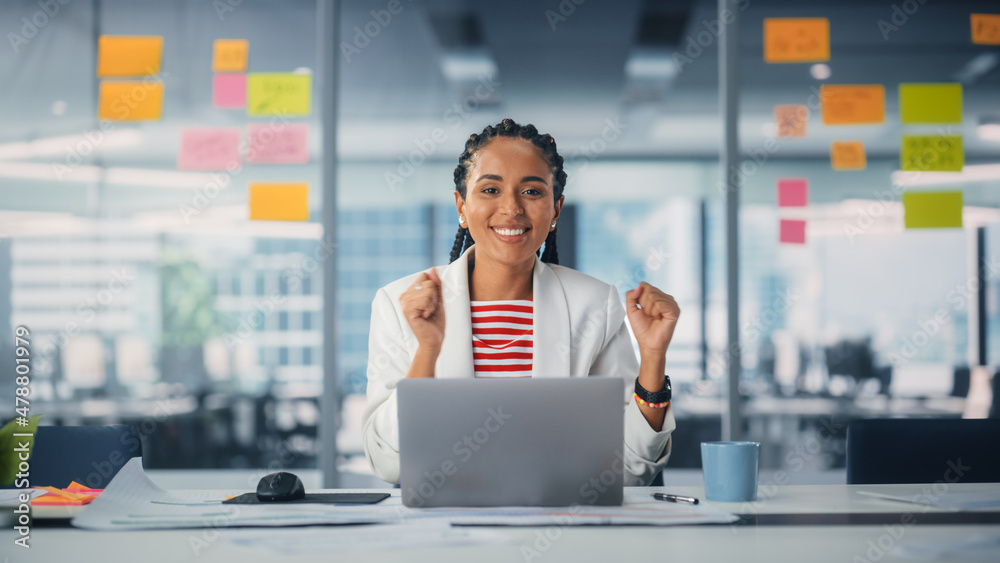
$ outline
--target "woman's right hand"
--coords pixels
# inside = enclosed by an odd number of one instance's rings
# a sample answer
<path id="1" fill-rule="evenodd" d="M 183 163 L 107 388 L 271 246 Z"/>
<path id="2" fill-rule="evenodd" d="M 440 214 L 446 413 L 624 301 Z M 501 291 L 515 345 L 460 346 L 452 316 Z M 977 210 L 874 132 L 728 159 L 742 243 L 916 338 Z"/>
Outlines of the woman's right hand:
<path id="1" fill-rule="evenodd" d="M 426 272 L 422 273 L 408 289 L 402 293 L 399 299 L 405 317 L 418 342 L 420 348 L 435 354 L 440 351 L 443 342 L 445 330 L 445 315 L 442 296 L 442 287 L 441 280 L 433 267 Z"/>

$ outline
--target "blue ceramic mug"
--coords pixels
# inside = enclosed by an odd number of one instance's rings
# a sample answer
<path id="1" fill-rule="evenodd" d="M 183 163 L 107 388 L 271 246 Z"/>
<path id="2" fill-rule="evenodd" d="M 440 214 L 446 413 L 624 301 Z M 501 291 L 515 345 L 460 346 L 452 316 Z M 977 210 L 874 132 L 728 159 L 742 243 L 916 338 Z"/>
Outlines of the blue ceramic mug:
<path id="1" fill-rule="evenodd" d="M 756 500 L 759 460 L 759 442 L 732 441 L 728 442 L 701 442 L 701 450 L 705 495 L 708 500 L 727 502 L 747 502 Z"/>

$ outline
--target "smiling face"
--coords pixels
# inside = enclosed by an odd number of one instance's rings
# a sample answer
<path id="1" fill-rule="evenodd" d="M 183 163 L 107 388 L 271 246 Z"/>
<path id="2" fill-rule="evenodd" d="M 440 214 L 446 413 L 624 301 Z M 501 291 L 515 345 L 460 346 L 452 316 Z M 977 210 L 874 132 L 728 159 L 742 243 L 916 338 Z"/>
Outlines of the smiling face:
<path id="1" fill-rule="evenodd" d="M 487 260 L 510 266 L 515 266 L 534 261 L 536 252 L 541 246 L 557 220 L 563 203 L 563 197 L 554 202 L 552 170 L 540 150 L 528 141 L 520 138 L 498 137 L 477 152 L 472 158 L 466 181 L 466 196 L 464 200 L 456 189 L 455 195 L 457 211 L 475 241 L 477 263 Z"/>

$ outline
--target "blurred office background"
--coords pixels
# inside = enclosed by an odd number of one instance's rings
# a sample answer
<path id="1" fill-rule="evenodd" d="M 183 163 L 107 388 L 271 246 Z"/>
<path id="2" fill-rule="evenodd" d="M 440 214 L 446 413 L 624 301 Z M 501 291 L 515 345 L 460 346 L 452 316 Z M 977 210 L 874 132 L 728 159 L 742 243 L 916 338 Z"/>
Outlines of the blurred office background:
<path id="1" fill-rule="evenodd" d="M 699 468 L 698 442 L 720 438 L 726 354 L 725 217 L 719 166 L 721 135 L 715 1 L 463 1 L 341 2 L 338 72 L 336 232 L 323 234 L 322 133 L 315 79 L 312 113 L 289 121 L 309 124 L 307 165 L 246 164 L 220 191 L 205 194 L 212 174 L 177 170 L 180 130 L 190 127 L 240 127 L 269 120 L 212 106 L 212 45 L 217 38 L 249 40 L 249 72 L 317 72 L 317 4 L 309 0 L 175 1 L 75 0 L 42 19 L 36 0 L 8 0 L 0 4 L 0 31 L 18 33 L 26 40 L 0 49 L 0 366 L 14 366 L 12 326 L 26 326 L 33 335 L 32 414 L 42 414 L 42 424 L 134 423 L 143 431 L 148 468 L 319 467 L 320 427 L 337 429 L 338 464 L 345 474 L 370 474 L 361 447 L 370 303 L 380 285 L 447 260 L 457 226 L 451 174 L 468 135 L 509 116 L 555 136 L 569 176 L 560 235 L 561 262 L 627 291 L 644 279 L 676 297 L 684 313 L 668 355 L 678 426 L 670 468 Z M 739 139 L 744 161 L 739 219 L 741 386 L 746 438 L 762 441 L 763 468 L 822 471 L 843 469 L 847 421 L 874 416 L 987 417 L 991 404 L 990 379 L 1000 362 L 999 271 L 977 276 L 977 258 L 993 266 L 1000 256 L 1000 48 L 971 43 L 969 13 L 997 13 L 996 2 L 789 1 L 753 0 L 733 3 L 740 14 Z M 96 38 L 102 34 L 163 36 L 163 119 L 101 129 L 97 117 Z M 896 88 L 903 82 L 960 82 L 964 90 L 964 120 L 947 131 L 964 136 L 966 172 L 913 178 L 899 176 L 899 138 L 905 132 L 935 133 L 940 127 L 902 127 L 898 118 Z M 832 55 L 825 64 L 765 64 L 762 55 L 764 17 L 829 17 Z M 884 125 L 824 127 L 815 100 L 821 84 L 883 84 L 887 92 Z M 308 182 L 310 217 L 305 223 L 248 221 L 247 184 L 252 181 Z M 904 230 L 899 192 L 947 188 L 964 191 L 964 228 Z M 808 178 L 810 202 L 790 216 L 808 220 L 806 244 L 779 244 L 776 180 L 784 177 Z M 829 156 L 831 140 L 863 140 L 868 154 L 864 171 L 833 171 Z M 810 106 L 805 138 L 777 138 L 775 104 Z M 323 331 L 335 326 L 338 341 L 334 373 L 324 373 Z M 336 417 L 319 409 L 324 385 L 337 385 L 340 408 Z M 323 280 L 323 262 L 332 247 L 338 279 Z M 323 301 L 323 284 L 336 284 L 336 308 Z M 12 377 L 3 377 L 0 397 L 14 397 Z M 0 419 L 13 417 L 13 400 L 3 400 Z"/>

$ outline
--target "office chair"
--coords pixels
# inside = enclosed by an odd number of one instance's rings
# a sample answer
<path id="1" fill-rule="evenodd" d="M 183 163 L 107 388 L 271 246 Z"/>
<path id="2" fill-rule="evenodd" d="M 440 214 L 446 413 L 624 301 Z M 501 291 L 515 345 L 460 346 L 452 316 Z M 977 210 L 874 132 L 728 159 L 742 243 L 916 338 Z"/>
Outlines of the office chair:
<path id="1" fill-rule="evenodd" d="M 30 482 L 32 486 L 51 486 L 64 488 L 74 481 L 90 488 L 104 488 L 124 465 L 133 457 L 142 457 L 142 448 L 140 438 L 134 427 L 126 425 L 106 426 L 38 426 L 30 460 Z"/>
<path id="2" fill-rule="evenodd" d="M 847 433 L 847 484 L 930 483 L 939 482 L 1000 482 L 1000 420 L 984 419 L 869 419 L 850 422 Z"/>

